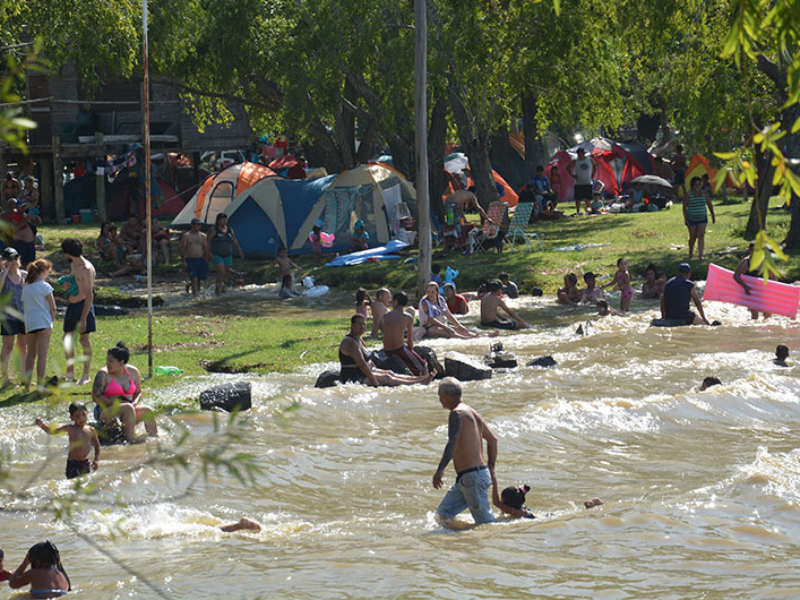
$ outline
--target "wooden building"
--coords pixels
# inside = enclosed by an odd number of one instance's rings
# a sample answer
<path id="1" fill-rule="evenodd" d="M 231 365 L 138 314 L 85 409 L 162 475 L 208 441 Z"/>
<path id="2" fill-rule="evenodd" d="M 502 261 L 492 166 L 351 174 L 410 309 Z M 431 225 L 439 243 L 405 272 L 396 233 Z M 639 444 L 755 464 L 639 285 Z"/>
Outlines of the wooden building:
<path id="1" fill-rule="evenodd" d="M 71 64 L 54 74 L 28 72 L 26 79 L 27 98 L 24 104 L 27 114 L 38 126 L 28 133 L 28 157 L 18 150 L 4 146 L 0 150 L 0 180 L 4 179 L 8 163 L 24 163 L 32 159 L 39 184 L 42 214 L 44 220 L 64 222 L 63 185 L 64 164 L 89 158 L 123 153 L 127 144 L 142 143 L 143 119 L 143 85 L 141 80 L 113 81 L 91 90 L 84 87 Z M 193 158 L 197 178 L 201 152 L 245 148 L 250 146 L 252 139 L 248 112 L 242 104 L 228 103 L 227 108 L 234 118 L 228 123 L 207 125 L 201 132 L 191 118 L 191 103 L 180 95 L 174 86 L 151 82 L 150 99 L 150 137 L 152 154 L 171 152 L 186 154 Z M 98 214 L 101 219 L 105 218 L 103 177 L 96 175 Z"/>

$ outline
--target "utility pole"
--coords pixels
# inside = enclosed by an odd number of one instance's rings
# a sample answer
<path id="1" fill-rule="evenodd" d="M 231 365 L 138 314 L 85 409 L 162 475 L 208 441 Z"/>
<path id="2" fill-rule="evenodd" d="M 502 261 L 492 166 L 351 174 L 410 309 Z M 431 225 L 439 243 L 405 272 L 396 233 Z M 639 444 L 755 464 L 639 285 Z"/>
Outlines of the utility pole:
<path id="1" fill-rule="evenodd" d="M 146 199 L 145 203 L 147 224 L 146 229 L 147 246 L 146 250 L 147 272 L 147 298 L 148 320 L 148 378 L 153 378 L 153 332 L 152 319 L 153 315 L 152 292 L 152 215 L 150 133 L 150 113 L 149 98 L 150 92 L 148 49 L 148 33 L 147 0 L 143 0 L 143 50 L 144 54 L 143 61 L 144 72 L 143 91 L 143 104 L 144 108 L 143 115 L 143 142 L 145 153 L 145 180 L 144 184 Z"/>
<path id="2" fill-rule="evenodd" d="M 418 292 L 421 298 L 424 294 L 425 288 L 430 281 L 432 244 L 430 209 L 427 131 L 428 112 L 427 107 L 427 20 L 425 0 L 415 0 L 415 92 L 416 164 L 416 185 L 418 216 L 418 244 L 419 248 L 418 279 Z"/>

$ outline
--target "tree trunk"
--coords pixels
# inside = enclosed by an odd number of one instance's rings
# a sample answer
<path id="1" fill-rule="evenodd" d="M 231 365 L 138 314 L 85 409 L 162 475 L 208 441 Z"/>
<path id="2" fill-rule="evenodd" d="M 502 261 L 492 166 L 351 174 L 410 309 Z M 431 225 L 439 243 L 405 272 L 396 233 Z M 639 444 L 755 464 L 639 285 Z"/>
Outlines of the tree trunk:
<path id="1" fill-rule="evenodd" d="M 800 158 L 800 131 L 793 134 L 789 133 L 793 124 L 800 115 L 800 105 L 793 105 L 783 112 L 782 118 L 782 122 L 786 128 L 787 134 L 782 141 L 786 146 L 785 155 L 795 159 Z M 790 199 L 791 213 L 791 220 L 790 229 L 784 243 L 786 249 L 796 250 L 800 250 L 800 197 L 793 193 Z M 800 170 L 795 166 L 792 170 L 797 174 Z"/>
<path id="2" fill-rule="evenodd" d="M 754 196 L 747 225 L 745 234 L 748 239 L 753 239 L 758 231 L 766 227 L 767 211 L 770 198 L 773 186 L 772 181 L 775 169 L 771 162 L 771 154 L 765 155 L 757 151 L 756 156 L 756 167 L 760 177 L 757 181 L 757 190 L 754 190 Z M 763 176 L 759 174 L 763 172 Z"/>
<path id="3" fill-rule="evenodd" d="M 489 131 L 480 131 L 480 125 L 471 123 L 470 118 L 465 108 L 462 100 L 458 95 L 453 85 L 448 85 L 448 92 L 450 105 L 457 127 L 460 142 L 469 160 L 471 175 L 475 185 L 475 193 L 481 205 L 484 209 L 499 197 L 493 176 L 489 154 Z"/>
<path id="4" fill-rule="evenodd" d="M 526 94 L 522 99 L 523 131 L 525 146 L 525 183 L 531 179 L 535 173 L 535 170 L 538 165 L 546 166 L 547 158 L 542 138 L 538 134 L 536 124 L 536 98 L 531 94 Z"/>
<path id="5" fill-rule="evenodd" d="M 429 170 L 429 192 L 432 212 L 437 216 L 440 224 L 444 223 L 444 206 L 441 199 L 446 187 L 447 181 L 444 169 L 444 164 L 447 129 L 447 103 L 445 98 L 439 98 L 431 111 L 428 140 Z"/>
<path id="6" fill-rule="evenodd" d="M 310 125 L 310 131 L 313 141 L 313 152 L 308 152 L 309 158 L 313 160 L 312 164 L 320 165 L 324 166 L 329 173 L 338 173 L 343 171 L 346 167 L 343 161 L 339 149 L 327 129 L 321 121 L 317 120 Z"/>
<path id="7" fill-rule="evenodd" d="M 659 102 L 660 106 L 661 128 L 662 137 L 661 140 L 661 145 L 665 144 L 670 141 L 672 135 L 670 130 L 668 116 L 666 100 L 662 97 Z"/>

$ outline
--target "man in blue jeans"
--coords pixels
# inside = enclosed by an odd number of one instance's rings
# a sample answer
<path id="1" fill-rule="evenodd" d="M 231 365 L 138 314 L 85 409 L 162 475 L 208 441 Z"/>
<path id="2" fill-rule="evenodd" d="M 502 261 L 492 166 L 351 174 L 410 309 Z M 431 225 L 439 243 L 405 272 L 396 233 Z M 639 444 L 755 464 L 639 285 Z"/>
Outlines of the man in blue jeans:
<path id="1" fill-rule="evenodd" d="M 477 524 L 490 523 L 495 521 L 490 507 L 489 494 L 496 461 L 498 446 L 497 440 L 479 413 L 461 401 L 462 391 L 461 385 L 456 379 L 449 377 L 442 380 L 438 389 L 440 403 L 450 411 L 448 430 L 448 441 L 438 468 L 433 477 L 433 486 L 437 489 L 441 488 L 444 471 L 451 459 L 457 474 L 456 481 L 448 491 L 437 509 L 437 516 L 446 519 L 451 518 L 468 508 Z M 483 461 L 483 440 L 487 442 L 488 465 Z"/>

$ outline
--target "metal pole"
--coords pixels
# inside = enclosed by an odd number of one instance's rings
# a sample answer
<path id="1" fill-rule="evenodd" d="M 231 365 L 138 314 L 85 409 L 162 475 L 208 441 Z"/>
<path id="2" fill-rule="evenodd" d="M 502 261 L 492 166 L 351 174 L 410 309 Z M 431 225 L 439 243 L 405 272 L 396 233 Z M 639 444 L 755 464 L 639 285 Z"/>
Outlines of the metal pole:
<path id="1" fill-rule="evenodd" d="M 146 253 L 147 269 L 147 298 L 148 320 L 148 377 L 153 378 L 153 335 L 152 318 L 153 314 L 152 293 L 152 261 L 151 182 L 150 136 L 149 91 L 150 93 L 148 50 L 148 33 L 147 0 L 143 0 L 143 47 L 144 57 L 143 61 L 144 71 L 144 109 L 143 138 L 145 153 L 145 169 L 146 217 L 147 221 L 146 230 L 147 249 Z"/>
<path id="2" fill-rule="evenodd" d="M 431 254 L 432 250 L 427 139 L 427 75 L 426 71 L 427 43 L 426 0 L 415 0 L 415 114 L 416 136 L 416 184 L 418 215 L 419 256 L 418 289 L 421 298 L 424 294 L 425 288 L 431 277 Z"/>

